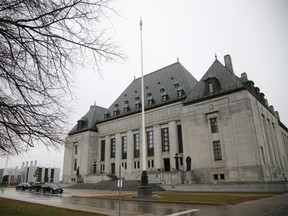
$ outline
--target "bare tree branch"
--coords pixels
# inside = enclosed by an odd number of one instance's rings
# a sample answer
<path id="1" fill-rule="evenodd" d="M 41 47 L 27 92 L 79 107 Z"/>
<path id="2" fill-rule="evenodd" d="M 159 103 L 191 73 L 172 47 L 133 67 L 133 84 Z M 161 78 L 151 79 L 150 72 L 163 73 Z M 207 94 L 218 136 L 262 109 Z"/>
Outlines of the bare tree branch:
<path id="1" fill-rule="evenodd" d="M 56 147 L 63 145 L 64 131 L 64 125 L 68 106 L 63 102 L 67 94 L 71 95 L 72 69 L 75 65 L 80 65 L 88 59 L 93 59 L 99 70 L 102 62 L 119 59 L 123 56 L 118 47 L 106 33 L 102 21 L 108 18 L 107 14 L 116 12 L 109 6 L 110 0 L 1 0 L 0 5 L 0 124 L 0 155 L 11 154 L 18 154 L 41 143 L 49 147 Z"/>

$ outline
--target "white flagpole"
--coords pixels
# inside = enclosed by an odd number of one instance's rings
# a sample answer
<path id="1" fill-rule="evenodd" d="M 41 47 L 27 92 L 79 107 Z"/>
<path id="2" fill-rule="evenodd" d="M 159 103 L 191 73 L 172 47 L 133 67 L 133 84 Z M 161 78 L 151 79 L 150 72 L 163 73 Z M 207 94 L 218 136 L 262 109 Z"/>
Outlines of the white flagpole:
<path id="1" fill-rule="evenodd" d="M 147 159 L 146 161 L 147 155 L 146 141 L 145 120 L 145 112 L 144 107 L 145 109 L 144 98 L 144 85 L 143 68 L 143 53 L 142 36 L 142 28 L 143 22 L 142 24 L 142 19 L 140 16 L 140 32 L 141 50 L 141 96 L 142 114 L 142 170 L 145 171 L 146 171 L 147 167 L 146 165 Z"/>

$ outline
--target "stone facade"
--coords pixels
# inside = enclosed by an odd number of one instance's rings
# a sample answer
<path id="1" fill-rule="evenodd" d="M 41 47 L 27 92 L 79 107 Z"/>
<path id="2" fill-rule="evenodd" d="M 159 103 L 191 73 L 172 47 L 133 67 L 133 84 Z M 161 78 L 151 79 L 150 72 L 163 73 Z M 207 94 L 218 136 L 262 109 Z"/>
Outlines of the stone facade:
<path id="1" fill-rule="evenodd" d="M 145 105 L 146 138 L 147 148 L 147 171 L 151 182 L 160 182 L 166 184 L 188 184 L 198 182 L 204 183 L 227 182 L 254 182 L 285 181 L 288 175 L 288 128 L 281 123 L 278 112 L 275 112 L 273 107 L 269 106 L 262 93 L 244 74 L 239 78 L 234 74 L 230 56 L 225 66 L 216 60 L 198 83 L 179 63 L 172 65 L 150 74 L 144 77 L 146 88 L 147 100 L 154 96 L 154 106 Z M 139 87 L 139 83 L 136 79 L 107 110 L 93 105 L 86 115 L 84 123 L 80 119 L 75 127 L 69 134 L 66 140 L 65 147 L 63 177 L 63 182 L 96 182 L 107 178 L 107 174 L 118 175 L 120 166 L 122 175 L 127 180 L 139 180 L 142 169 L 141 148 L 141 113 L 131 102 L 136 94 L 135 105 L 138 93 L 135 86 Z M 170 96 L 168 102 L 162 98 L 166 95 Z M 187 158 L 191 158 L 191 169 L 188 163 Z M 81 128 L 82 123 L 88 127 Z M 102 113 L 96 116 L 91 113 Z M 159 91 L 162 95 L 157 98 Z"/>

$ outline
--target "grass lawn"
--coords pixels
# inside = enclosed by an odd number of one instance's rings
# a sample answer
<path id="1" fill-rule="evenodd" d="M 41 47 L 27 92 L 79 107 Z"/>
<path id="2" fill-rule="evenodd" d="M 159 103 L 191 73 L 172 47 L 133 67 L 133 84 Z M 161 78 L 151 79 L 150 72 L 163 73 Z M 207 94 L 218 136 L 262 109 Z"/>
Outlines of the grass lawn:
<path id="1" fill-rule="evenodd" d="M 134 200 L 164 202 L 179 202 L 186 203 L 221 204 L 226 204 L 233 205 L 248 201 L 250 201 L 279 195 L 279 193 L 207 193 L 173 192 L 160 192 L 157 194 L 161 197 L 157 198 L 149 199 L 143 199 L 131 198 L 131 195 L 124 195 L 120 197 L 124 200 Z M 118 199 L 119 197 L 115 195 L 110 195 L 112 196 L 106 196 L 100 197 L 102 196 L 96 198 Z"/>
<path id="2" fill-rule="evenodd" d="M 0 215 L 11 216 L 20 216 L 18 215 L 25 216 L 75 216 L 104 216 L 103 214 L 91 213 L 80 211 L 65 209 L 37 204 L 26 202 L 8 199 L 2 198 L 0 198 L 0 207 L 1 205 Z"/>

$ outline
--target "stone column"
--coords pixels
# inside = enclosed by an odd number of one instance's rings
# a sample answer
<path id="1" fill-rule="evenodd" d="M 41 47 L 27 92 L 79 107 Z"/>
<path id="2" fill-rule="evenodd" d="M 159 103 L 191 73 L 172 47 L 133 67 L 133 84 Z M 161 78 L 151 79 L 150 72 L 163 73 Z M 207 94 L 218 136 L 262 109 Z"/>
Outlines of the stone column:
<path id="1" fill-rule="evenodd" d="M 134 165 L 134 146 L 133 133 L 130 129 L 127 133 L 127 173 L 130 174 L 132 173 Z"/>
<path id="2" fill-rule="evenodd" d="M 105 171 L 106 173 L 110 173 L 111 171 L 110 157 L 111 155 L 110 156 L 111 144 L 110 137 L 108 134 L 105 138 Z"/>
<path id="3" fill-rule="evenodd" d="M 116 139 L 116 145 L 115 160 L 115 173 L 117 177 L 119 173 L 119 165 L 121 165 L 122 151 L 122 143 L 121 134 L 119 133 L 117 133 L 115 137 Z"/>
<path id="4" fill-rule="evenodd" d="M 158 125 L 154 125 L 153 129 L 154 133 L 154 167 L 156 170 L 164 168 L 163 167 L 162 163 L 162 159 L 161 140 L 161 133 L 160 126 Z"/>
<path id="5" fill-rule="evenodd" d="M 177 125 L 175 121 L 171 121 L 173 122 L 169 122 L 168 126 L 169 128 L 169 140 L 170 156 L 170 160 L 171 170 L 175 170 L 176 169 L 174 156 L 175 156 L 176 153 L 179 153 L 178 147 L 177 130 Z"/>

